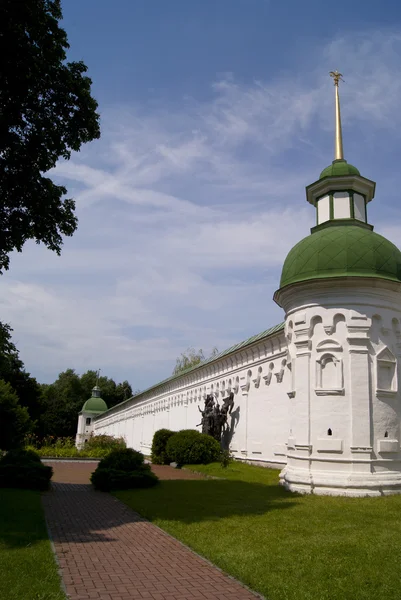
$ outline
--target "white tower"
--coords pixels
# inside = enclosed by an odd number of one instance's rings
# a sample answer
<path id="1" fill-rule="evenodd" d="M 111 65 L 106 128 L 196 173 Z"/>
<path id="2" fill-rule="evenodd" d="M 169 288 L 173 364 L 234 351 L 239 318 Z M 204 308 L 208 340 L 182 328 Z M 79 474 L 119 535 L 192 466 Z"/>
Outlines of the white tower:
<path id="1" fill-rule="evenodd" d="M 336 150 L 334 162 L 322 172 L 318 181 L 307 187 L 307 200 L 316 208 L 317 224 L 311 231 L 311 235 L 299 242 L 289 253 L 284 264 L 279 290 L 275 294 L 275 301 L 285 309 L 289 365 L 292 374 L 290 420 L 286 466 L 281 475 L 282 483 L 290 490 L 307 493 L 354 496 L 372 496 L 401 492 L 401 481 L 399 364 L 401 356 L 401 252 L 390 242 L 373 231 L 373 227 L 367 223 L 366 205 L 374 198 L 375 183 L 361 176 L 358 170 L 343 159 L 338 83 L 342 76 L 337 71 L 330 74 L 334 77 L 336 108 Z"/>
<path id="2" fill-rule="evenodd" d="M 76 439 L 76 446 L 78 449 L 82 449 L 94 430 L 93 419 L 107 410 L 107 405 L 100 395 L 100 389 L 97 384 L 92 390 L 92 396 L 85 402 L 81 411 L 78 417 L 78 421 Z"/>

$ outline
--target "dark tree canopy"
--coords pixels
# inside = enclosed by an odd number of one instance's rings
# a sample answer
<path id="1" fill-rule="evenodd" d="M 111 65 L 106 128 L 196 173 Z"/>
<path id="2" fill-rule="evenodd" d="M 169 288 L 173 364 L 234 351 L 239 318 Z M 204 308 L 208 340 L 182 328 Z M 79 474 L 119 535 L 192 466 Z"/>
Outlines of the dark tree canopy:
<path id="1" fill-rule="evenodd" d="M 17 395 L 10 384 L 0 378 L 0 450 L 8 450 L 20 447 L 23 445 L 25 435 L 31 430 L 31 423 L 27 409 L 21 406 Z"/>
<path id="2" fill-rule="evenodd" d="M 63 198 L 67 192 L 66 188 L 55 184 L 43 174 L 54 166 L 59 158 L 69 159 L 72 151 L 78 151 L 82 144 L 100 137 L 97 103 L 91 95 L 91 81 L 85 74 L 87 68 L 83 62 L 66 62 L 66 51 L 69 47 L 66 32 L 58 26 L 62 15 L 59 0 L 1 0 L 0 5 L 0 250 L 0 272 L 9 267 L 9 253 L 13 250 L 21 251 L 23 245 L 29 238 L 44 243 L 46 247 L 60 254 L 62 243 L 62 235 L 71 236 L 77 228 L 77 220 L 74 214 L 75 205 L 73 200 Z"/>
<path id="3" fill-rule="evenodd" d="M 35 378 L 31 377 L 26 371 L 23 363 L 19 357 L 19 353 L 11 338 L 12 332 L 12 328 L 7 324 L 0 323 L 0 378 L 11 385 L 18 397 L 21 405 L 27 408 L 29 415 L 34 422 L 39 419 L 42 410 L 41 403 L 41 389 Z"/>
<path id="4" fill-rule="evenodd" d="M 84 403 L 91 395 L 93 387 L 98 383 L 101 392 L 101 396 L 110 408 L 132 396 L 132 390 L 130 384 L 126 381 L 116 384 L 114 380 L 105 376 L 97 378 L 96 371 L 90 370 L 80 376 L 71 368 L 59 374 L 55 383 L 42 385 L 42 413 L 40 421 L 41 427 L 39 433 L 57 436 L 75 436 L 76 432 L 78 415 Z"/>

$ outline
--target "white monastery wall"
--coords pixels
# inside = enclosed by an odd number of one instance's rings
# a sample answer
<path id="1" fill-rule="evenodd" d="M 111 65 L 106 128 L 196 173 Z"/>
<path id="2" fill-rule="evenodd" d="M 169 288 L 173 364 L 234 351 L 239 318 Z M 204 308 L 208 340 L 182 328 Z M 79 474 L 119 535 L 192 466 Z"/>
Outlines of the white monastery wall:
<path id="1" fill-rule="evenodd" d="M 164 427 L 173 430 L 188 429 L 200 430 L 201 415 L 199 408 L 203 409 L 205 396 L 212 392 L 220 404 L 230 391 L 234 391 L 234 407 L 228 418 L 228 428 L 226 435 L 229 439 L 231 451 L 236 457 L 248 460 L 286 464 L 286 443 L 288 436 L 288 416 L 289 398 L 287 393 L 290 388 L 291 373 L 287 366 L 287 348 L 283 328 L 276 332 L 176 378 L 168 380 L 107 411 L 94 420 L 94 435 L 105 434 L 124 437 L 128 446 L 149 455 L 154 432 Z"/>

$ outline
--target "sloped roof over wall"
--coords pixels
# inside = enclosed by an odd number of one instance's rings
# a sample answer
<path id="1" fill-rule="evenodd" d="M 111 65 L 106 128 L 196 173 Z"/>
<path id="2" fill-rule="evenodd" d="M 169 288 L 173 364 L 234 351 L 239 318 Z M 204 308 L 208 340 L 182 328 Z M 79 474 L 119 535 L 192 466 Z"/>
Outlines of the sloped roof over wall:
<path id="1" fill-rule="evenodd" d="M 138 400 L 143 396 L 151 391 L 153 391 L 169 382 L 180 379 L 190 373 L 202 368 L 206 365 L 218 361 L 222 358 L 264 339 L 268 338 L 274 334 L 284 330 L 284 323 L 281 323 L 251 337 L 246 340 L 236 344 L 214 356 L 211 358 L 207 359 L 195 366 L 187 369 L 176 375 L 173 375 L 150 387 L 142 391 L 128 399 L 112 407 L 97 417 L 96 418 L 107 416 L 109 413 L 114 412 L 116 408 L 120 407 L 134 400 Z"/>

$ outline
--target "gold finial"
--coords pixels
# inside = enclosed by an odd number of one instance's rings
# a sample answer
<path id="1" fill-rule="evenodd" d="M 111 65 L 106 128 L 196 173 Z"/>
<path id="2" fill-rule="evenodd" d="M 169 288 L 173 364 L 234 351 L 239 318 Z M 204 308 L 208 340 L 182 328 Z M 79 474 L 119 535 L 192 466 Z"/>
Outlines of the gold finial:
<path id="1" fill-rule="evenodd" d="M 341 121 L 340 104 L 338 86 L 339 88 L 339 81 L 343 81 L 341 72 L 340 74 L 337 69 L 336 71 L 330 71 L 330 76 L 334 79 L 335 93 L 335 105 L 336 121 L 335 144 L 335 160 L 344 160 L 343 149 L 342 130 Z"/>

